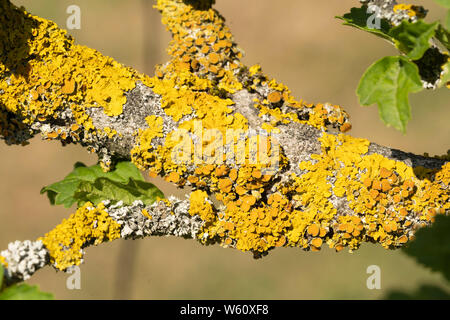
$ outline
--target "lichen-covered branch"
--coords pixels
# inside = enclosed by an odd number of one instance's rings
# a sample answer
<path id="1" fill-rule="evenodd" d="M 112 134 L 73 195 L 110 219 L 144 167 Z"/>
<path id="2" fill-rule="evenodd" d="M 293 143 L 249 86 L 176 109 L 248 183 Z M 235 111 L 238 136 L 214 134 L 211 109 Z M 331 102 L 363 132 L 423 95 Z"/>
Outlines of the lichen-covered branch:
<path id="1" fill-rule="evenodd" d="M 0 261 L 6 266 L 9 282 L 25 279 L 43 265 L 50 264 L 61 270 L 82 262 L 83 249 L 90 245 L 121 238 L 157 235 L 172 235 L 193 238 L 205 244 L 219 243 L 223 246 L 251 252 L 258 258 L 276 247 L 296 247 L 316 252 L 325 243 L 338 251 L 344 248 L 357 249 L 362 242 L 377 242 L 386 248 L 400 247 L 411 239 L 416 229 L 433 221 L 436 214 L 448 214 L 450 210 L 449 196 L 450 168 L 448 157 L 436 158 L 423 157 L 384 147 L 344 134 L 351 128 L 347 113 L 339 106 L 319 103 L 314 104 L 295 99 L 287 87 L 264 74 L 258 65 L 247 67 L 241 62 L 242 54 L 222 16 L 212 8 L 212 0 L 159 0 L 156 6 L 173 37 L 168 49 L 171 60 L 157 68 L 155 77 L 149 77 L 122 65 L 92 49 L 74 43 L 73 39 L 51 22 L 32 15 L 4 0 L 0 1 L 0 134 L 7 144 L 25 144 L 34 135 L 41 134 L 44 139 L 59 140 L 64 144 L 78 143 L 97 153 L 105 171 L 118 159 L 128 159 L 153 176 L 159 175 L 181 187 L 190 186 L 194 190 L 186 200 L 161 200 L 150 206 L 137 202 L 130 206 L 109 203 L 108 199 L 96 207 L 88 203 L 36 242 L 17 242 L 0 254 Z"/>
<path id="2" fill-rule="evenodd" d="M 201 227 L 201 219 L 197 216 L 191 216 L 188 211 L 189 205 L 189 200 L 181 200 L 174 197 L 159 201 L 150 206 L 146 206 L 139 200 L 134 202 L 131 206 L 125 206 L 122 202 L 112 205 L 109 200 L 104 201 L 97 206 L 87 203 L 54 229 L 41 238 L 34 242 L 30 241 L 17 241 L 9 244 L 8 249 L 0 252 L 0 260 L 6 267 L 6 278 L 8 282 L 20 281 L 29 279 L 34 272 L 43 267 L 50 264 L 60 270 L 65 270 L 69 267 L 83 262 L 84 248 L 120 238 L 129 239 L 136 239 L 148 236 L 166 236 L 170 235 L 187 238 L 195 238 Z"/>

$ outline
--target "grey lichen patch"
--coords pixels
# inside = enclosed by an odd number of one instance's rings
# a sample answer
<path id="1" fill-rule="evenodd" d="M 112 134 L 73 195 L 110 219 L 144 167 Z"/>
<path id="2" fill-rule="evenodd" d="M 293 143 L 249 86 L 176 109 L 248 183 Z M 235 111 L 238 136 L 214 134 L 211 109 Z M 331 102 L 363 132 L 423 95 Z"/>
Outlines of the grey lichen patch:
<path id="1" fill-rule="evenodd" d="M 160 97 L 140 82 L 137 82 L 136 87 L 130 91 L 126 93 L 127 101 L 123 106 L 123 110 L 121 115 L 116 117 L 111 117 L 105 114 L 101 108 L 89 108 L 89 114 L 95 128 L 99 131 L 106 131 L 116 133 L 99 140 L 98 138 L 95 148 L 97 152 L 104 148 L 108 150 L 111 156 L 115 156 L 127 158 L 135 143 L 135 135 L 138 130 L 147 126 L 145 118 L 160 106 Z"/>
<path id="2" fill-rule="evenodd" d="M 321 131 L 313 127 L 304 124 L 296 123 L 291 123 L 287 125 L 282 125 L 277 126 L 282 130 L 278 135 L 279 141 L 290 163 L 290 167 L 289 170 L 299 175 L 300 171 L 298 164 L 303 161 L 310 161 L 312 154 L 321 154 L 321 144 L 318 139 L 321 135 Z"/>
<path id="3" fill-rule="evenodd" d="M 8 250 L 3 250 L 0 254 L 4 259 L 7 264 L 7 268 L 5 270 L 5 276 L 6 280 L 11 282 L 27 280 L 39 269 L 46 265 L 48 262 L 48 252 L 41 241 L 31 241 L 28 240 L 24 241 L 16 241 L 8 244 Z"/>
<path id="4" fill-rule="evenodd" d="M 241 90 L 232 95 L 232 99 L 234 103 L 233 107 L 235 111 L 240 113 L 247 119 L 249 126 L 253 128 L 258 128 L 262 126 L 263 120 L 258 116 L 259 112 L 257 108 L 254 107 L 254 100 L 257 95 L 250 93 L 246 90 Z"/>
<path id="5" fill-rule="evenodd" d="M 204 222 L 197 216 L 191 216 L 189 213 L 189 200 L 181 200 L 175 197 L 171 196 L 168 201 L 160 200 L 149 206 L 145 206 L 141 201 L 136 201 L 130 206 L 125 206 L 120 202 L 112 206 L 108 200 L 104 202 L 107 207 L 108 214 L 118 223 L 122 226 L 121 237 L 127 239 L 136 239 L 148 236 L 167 236 L 171 235 L 186 238 L 195 238 Z"/>
<path id="6" fill-rule="evenodd" d="M 398 25 L 404 20 L 417 21 L 418 17 L 416 14 L 412 15 L 409 8 L 398 6 L 397 0 L 360 0 L 361 3 L 368 5 L 369 12 L 375 13 L 376 17 L 387 20 L 394 25 Z M 417 7 L 416 10 L 418 10 L 421 16 L 426 16 L 427 11 L 420 7 Z"/>
<path id="7" fill-rule="evenodd" d="M 139 120 L 144 122 L 138 128 L 145 128 L 149 125 L 146 121 L 146 117 L 151 114 L 159 117 L 163 119 L 162 132 L 163 137 L 155 137 L 152 141 L 152 146 L 155 148 L 160 145 L 162 146 L 168 133 L 177 129 L 178 123 L 174 121 L 172 117 L 168 116 L 161 106 L 161 96 L 153 92 L 153 90 L 140 82 L 138 82 L 135 89 L 130 94 L 129 98 L 131 104 L 136 105 L 136 104 L 142 107 L 137 110 L 129 109 L 137 112 L 132 115 L 134 116 L 138 116 L 142 118 L 136 119 L 136 124 Z M 147 112 L 143 114 L 138 113 Z"/>

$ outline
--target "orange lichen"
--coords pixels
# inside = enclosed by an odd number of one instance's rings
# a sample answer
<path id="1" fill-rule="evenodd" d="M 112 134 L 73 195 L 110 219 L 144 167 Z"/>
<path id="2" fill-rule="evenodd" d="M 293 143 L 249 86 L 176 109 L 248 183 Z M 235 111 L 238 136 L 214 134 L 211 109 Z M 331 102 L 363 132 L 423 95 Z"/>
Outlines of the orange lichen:
<path id="1" fill-rule="evenodd" d="M 62 111 L 69 110 L 73 117 L 73 122 L 80 126 L 80 132 L 74 133 L 66 131 L 56 136 L 52 133 L 48 138 L 52 139 L 57 138 L 65 142 L 77 142 L 81 136 L 94 135 L 102 136 L 103 132 L 96 129 L 88 112 L 88 108 L 102 108 L 104 114 L 111 117 L 121 115 L 126 99 L 126 92 L 134 88 L 137 82 L 148 78 L 102 54 L 95 50 L 79 45 L 75 45 L 71 36 L 64 30 L 58 28 L 56 24 L 50 21 L 30 14 L 22 8 L 17 8 L 8 1 L 0 1 L 0 52 L 0 134 L 9 138 L 9 143 L 19 143 L 13 137 L 14 133 L 37 122 L 50 123 L 59 116 Z M 5 125 L 1 119 L 10 113 L 21 119 L 23 126 Z"/>
<path id="2" fill-rule="evenodd" d="M 307 230 L 310 235 L 314 237 L 318 235 L 320 231 L 320 227 L 316 224 L 314 224 L 310 225 L 307 229 Z"/>
<path id="3" fill-rule="evenodd" d="M 270 103 L 275 104 L 279 103 L 281 101 L 281 97 L 282 98 L 280 93 L 276 91 L 274 91 L 269 94 L 267 98 Z"/>
<path id="4" fill-rule="evenodd" d="M 0 88 L 7 94 L 0 96 L 0 129 L 4 129 L 11 114 L 21 114 L 27 123 L 52 119 L 67 103 L 76 120 L 65 133 L 52 130 L 45 133 L 46 138 L 52 139 L 66 136 L 76 140 L 86 131 L 111 138 L 118 133 L 108 127 L 99 130 L 94 127 L 86 108 L 101 107 L 107 116 L 120 116 L 126 99 L 125 91 L 133 89 L 139 80 L 160 97 L 161 114 L 146 117 L 146 127 L 137 129 L 130 158 L 141 169 L 150 171 L 152 176 L 160 175 L 179 186 L 188 185 L 194 189 L 190 196 L 189 215 L 199 217 L 204 222 L 197 236 L 202 243 L 218 242 L 225 246 L 262 255 L 275 247 L 288 246 L 318 251 L 324 243 L 339 251 L 346 247 L 356 250 L 362 242 L 377 242 L 388 248 L 399 246 L 410 239 L 419 221 L 431 222 L 436 214 L 450 211 L 448 188 L 450 180 L 450 163 L 438 169 L 413 168 L 400 161 L 389 159 L 378 154 L 369 154 L 369 141 L 340 134 L 330 134 L 327 127 L 332 126 L 344 133 L 351 128 L 347 114 L 341 107 L 327 103 L 311 104 L 296 100 L 286 86 L 263 74 L 260 66 L 245 67 L 241 62 L 242 55 L 222 17 L 211 6 L 212 1 L 158 0 L 156 7 L 162 12 L 162 20 L 173 36 L 168 50 L 171 60 L 157 69 L 155 78 L 142 76 L 91 49 L 74 45 L 72 39 L 50 22 L 27 14 L 18 9 L 7 7 L 14 19 L 25 15 L 25 23 L 33 32 L 28 53 L 8 53 L 9 65 L 0 64 L 0 73 L 11 73 L 9 79 L 0 81 Z M 268 132 L 280 132 L 279 124 L 302 123 L 320 129 L 321 152 L 298 164 L 298 171 L 279 179 L 290 166 L 283 150 L 276 154 L 277 141 L 273 136 L 266 140 L 268 154 L 276 156 L 277 166 L 274 172 L 267 172 L 269 164 L 251 160 L 250 147 L 254 141 L 261 141 L 263 137 L 234 136 L 229 151 L 234 157 L 231 161 L 215 147 L 222 146 L 230 130 L 248 130 L 248 120 L 236 110 L 233 94 L 244 89 L 255 94 L 254 105 L 263 123 L 261 127 Z M 108 220 L 102 207 L 92 208 L 83 206 L 78 213 L 42 239 L 59 268 L 81 261 L 79 250 L 88 240 L 97 239 L 103 240 L 118 237 L 117 225 Z M 66 226 L 78 226 L 82 232 L 74 247 L 70 241 L 76 238 Z M 102 219 L 103 234 L 92 227 L 93 213 Z M 30 60 L 31 69 L 16 73 L 31 54 L 37 54 L 39 58 Z M 59 102 L 50 104 L 44 97 L 49 97 Z M 209 159 L 204 158 L 206 150 L 212 150 Z M 220 202 L 217 212 L 212 200 Z M 151 217 L 146 210 L 141 212 L 147 218 Z M 45 41 L 50 41 L 50 47 L 43 46 Z M 14 47 L 7 40 L 3 45 Z M 21 123 L 12 125 L 13 130 Z"/>
<path id="5" fill-rule="evenodd" d="M 14 43 L 9 43 L 4 40 L 9 37 L 3 36 L 2 45 L 7 55 L 2 57 L 2 61 L 8 61 L 8 64 L 0 64 L 0 72 L 5 74 L 12 73 L 8 80 L 0 81 L 0 88 L 5 92 L 0 97 L 5 109 L 14 112 L 19 112 L 26 117 L 50 116 L 61 107 L 62 97 L 66 102 L 81 104 L 87 107 L 97 106 L 103 107 L 107 115 L 117 115 L 121 113 L 122 107 L 126 100 L 124 92 L 131 89 L 135 86 L 135 72 L 122 66 L 110 58 L 103 56 L 96 51 L 83 46 L 74 45 L 72 39 L 64 30 L 57 28 L 53 22 L 31 15 L 14 7 L 6 1 L 2 1 L 1 8 L 9 13 L 2 13 L 2 17 L 8 17 L 7 21 L 1 21 L 2 27 L 1 32 L 8 32 L 10 27 L 16 37 Z M 16 48 L 25 49 L 17 44 L 28 43 L 28 51 L 16 56 L 9 48 Z M 20 32 L 28 29 L 30 34 Z M 25 72 L 16 72 L 25 67 Z M 96 67 L 100 65 L 104 66 L 101 70 Z M 46 99 L 40 99 L 45 93 Z M 26 59 L 34 55 L 34 59 Z M 31 92 L 31 100 L 27 92 Z"/>

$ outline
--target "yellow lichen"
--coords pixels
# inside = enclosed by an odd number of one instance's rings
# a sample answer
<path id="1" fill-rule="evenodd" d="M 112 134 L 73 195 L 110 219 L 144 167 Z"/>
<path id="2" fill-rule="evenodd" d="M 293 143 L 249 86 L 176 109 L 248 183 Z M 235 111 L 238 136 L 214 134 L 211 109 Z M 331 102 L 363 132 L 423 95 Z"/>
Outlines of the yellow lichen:
<path id="1" fill-rule="evenodd" d="M 0 23 L 2 27 L 0 31 L 0 104 L 0 133 L 5 137 L 18 128 L 12 125 L 5 125 L 1 119 L 9 113 L 13 113 L 18 117 L 23 119 L 21 123 L 29 125 L 36 121 L 45 122 L 57 118 L 59 112 L 67 108 L 71 109 L 74 119 L 85 131 L 93 134 L 97 133 L 90 117 L 87 112 L 87 108 L 102 108 L 106 116 L 119 116 L 126 101 L 125 93 L 134 88 L 137 81 L 148 81 L 146 77 L 106 56 L 93 49 L 83 46 L 74 44 L 74 40 L 63 30 L 58 28 L 56 24 L 50 21 L 30 14 L 22 8 L 17 8 L 8 1 L 0 1 Z M 66 133 L 56 136 L 52 133 L 49 138 L 76 141 L 80 138 L 79 134 L 70 134 Z"/>
<path id="2" fill-rule="evenodd" d="M 207 201 L 208 197 L 207 193 L 200 190 L 198 190 L 191 193 L 190 198 L 190 205 L 189 212 L 192 216 L 194 215 L 198 215 L 205 221 L 210 221 L 214 219 L 215 215 L 212 205 Z"/>
<path id="3" fill-rule="evenodd" d="M 105 210 L 105 206 L 102 203 L 95 207 L 89 202 L 79 208 L 79 209 L 67 219 L 64 219 L 62 223 L 38 240 L 42 240 L 50 255 L 50 262 L 54 264 L 56 268 L 63 270 L 74 265 L 79 265 L 82 261 L 83 254 L 82 249 L 89 245 L 97 245 L 102 243 L 120 238 L 120 225 L 111 218 Z"/>
<path id="4" fill-rule="evenodd" d="M 409 4 L 396 4 L 393 9 L 394 12 L 397 13 L 400 11 L 406 11 L 409 17 L 425 18 L 425 10 L 420 6 Z"/>
<path id="5" fill-rule="evenodd" d="M 8 267 L 8 263 L 7 263 L 5 258 L 4 257 L 0 255 L 0 264 L 2 264 L 4 268 Z"/>
<path id="6" fill-rule="evenodd" d="M 153 115 L 146 118 L 147 127 L 135 131 L 135 142 L 130 155 L 133 162 L 142 170 L 149 170 L 152 176 L 160 175 L 179 186 L 189 185 L 195 189 L 191 194 L 189 214 L 198 216 L 205 222 L 197 238 L 204 243 L 218 242 L 225 246 L 262 254 L 275 247 L 288 246 L 317 251 L 325 243 L 339 251 L 346 247 L 356 249 L 363 241 L 378 242 L 387 248 L 398 246 L 408 241 L 419 224 L 432 222 L 435 215 L 450 211 L 448 188 L 450 177 L 450 163 L 439 169 L 412 168 L 400 161 L 392 160 L 377 154 L 368 154 L 370 142 L 341 134 L 334 135 L 327 132 L 327 127 L 332 126 L 344 133 L 351 128 L 347 114 L 341 107 L 327 103 L 311 104 L 296 100 L 286 86 L 265 75 L 258 64 L 247 69 L 241 62 L 242 54 L 224 20 L 211 6 L 212 1 L 158 0 L 156 7 L 162 12 L 162 20 L 173 36 L 168 52 L 172 60 L 157 68 L 155 77 L 151 78 L 140 75 L 91 49 L 73 44 L 73 40 L 49 21 L 29 15 L 4 1 L 0 2 L 14 23 L 9 28 L 13 35 L 0 43 L 6 49 L 16 48 L 25 38 L 28 45 L 19 52 L 5 50 L 7 63 L 0 64 L 0 89 L 5 92 L 0 98 L 0 128 L 3 135 L 20 128 L 21 124 L 10 121 L 10 114 L 20 114 L 26 124 L 51 119 L 68 103 L 76 121 L 67 132 L 50 131 L 44 135 L 49 139 L 66 137 L 77 141 L 83 130 L 110 137 L 117 135 L 112 128 L 96 130 L 85 108 L 102 107 L 107 116 L 119 116 L 126 100 L 125 92 L 134 88 L 136 82 L 140 81 L 161 97 L 161 109 L 177 126 L 179 130 L 165 131 L 165 117 Z M 251 145 L 263 139 L 262 135 L 240 137 L 240 133 L 248 129 L 248 119 L 235 110 L 232 95 L 242 89 L 260 93 L 253 103 L 263 121 L 262 128 L 268 132 L 279 133 L 278 125 L 294 122 L 307 124 L 321 130 L 321 152 L 311 156 L 311 160 L 299 163 L 300 173 L 288 176 L 285 182 L 274 184 L 274 172 L 266 171 L 270 166 L 260 158 L 252 161 Z M 42 239 L 60 269 L 80 262 L 82 246 L 91 241 L 99 242 L 120 237 L 120 227 L 109 218 L 101 205 L 95 209 L 86 205 Z M 270 137 L 266 142 L 268 154 L 276 157 L 279 173 L 288 168 L 288 160 L 283 151 L 276 152 L 277 139 Z M 230 154 L 234 157 L 230 163 L 227 155 L 219 153 L 215 147 L 222 145 L 231 129 L 234 133 Z M 23 17 L 22 29 L 30 29 L 32 36 L 24 38 L 13 28 Z M 219 201 L 222 212 L 216 213 L 210 197 Z M 339 213 L 336 203 L 345 203 L 347 215 Z M 212 162 L 202 156 L 211 149 Z M 2 23 L 10 23 L 3 17 Z"/>
<path id="7" fill-rule="evenodd" d="M 322 154 L 313 156 L 314 162 L 301 162 L 300 167 L 305 173 L 300 176 L 293 175 L 290 183 L 279 187 L 279 192 L 269 196 L 266 202 L 262 202 L 250 192 L 254 183 L 251 179 L 264 177 L 257 172 L 243 168 L 237 171 L 238 175 L 227 180 L 223 178 L 219 179 L 220 199 L 226 206 L 224 214 L 213 221 L 208 220 L 208 227 L 204 228 L 199 236 L 203 240 L 206 235 L 228 247 L 234 247 L 240 250 L 264 253 L 272 248 L 282 246 L 294 246 L 318 251 L 324 242 L 339 251 L 346 247 L 357 249 L 362 242 L 380 242 L 386 249 L 402 245 L 412 237 L 413 232 L 411 220 L 416 214 L 419 219 L 431 221 L 436 213 L 446 213 L 450 208 L 448 192 L 443 191 L 449 186 L 449 163 L 439 170 L 423 173 L 427 178 L 434 174 L 434 181 L 416 176 L 412 168 L 399 161 L 389 159 L 377 154 L 368 155 L 369 142 L 364 139 L 358 139 L 343 135 L 322 134 Z M 331 200 L 333 195 L 345 198 L 354 213 L 347 216 L 339 215 Z M 247 182 L 243 185 L 230 186 L 230 181 L 240 180 Z M 396 196 L 400 197 L 402 207 L 397 206 Z M 303 210 L 292 209 L 299 204 Z M 330 183 L 330 178 L 336 178 L 334 182 Z M 384 187 L 388 183 L 390 188 Z"/>

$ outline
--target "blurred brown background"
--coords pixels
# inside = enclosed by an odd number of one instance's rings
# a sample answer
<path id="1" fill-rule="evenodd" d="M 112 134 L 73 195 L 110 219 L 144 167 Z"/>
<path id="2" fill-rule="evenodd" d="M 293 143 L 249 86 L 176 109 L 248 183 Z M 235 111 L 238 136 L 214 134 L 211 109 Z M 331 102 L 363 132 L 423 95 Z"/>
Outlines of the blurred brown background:
<path id="1" fill-rule="evenodd" d="M 29 282 L 39 284 L 43 290 L 53 292 L 58 299 L 104 299 L 119 298 L 142 299 L 217 299 L 221 298 L 252 299 L 378 299 L 392 289 L 413 290 L 424 282 L 446 287 L 442 277 L 419 266 L 400 251 L 388 251 L 375 245 L 365 245 L 353 254 L 325 249 L 318 253 L 303 252 L 299 249 L 277 249 L 261 260 L 255 260 L 248 254 L 215 246 L 204 247 L 194 241 L 171 238 L 150 238 L 138 241 L 118 241 L 87 249 L 86 261 L 81 267 L 81 290 L 67 290 L 66 285 L 67 274 L 47 268 L 38 272 Z M 364 108 L 358 105 L 355 91 L 361 76 L 369 65 L 383 56 L 397 54 L 389 44 L 375 37 L 340 24 L 333 16 L 343 14 L 359 3 L 355 0 L 303 1 L 297 0 L 217 0 L 216 8 L 225 16 L 239 44 L 246 52 L 245 62 L 251 65 L 260 62 L 264 71 L 290 87 L 296 97 L 313 102 L 330 102 L 341 105 L 351 114 L 353 126 L 352 135 L 393 147 L 417 153 L 444 154 L 450 146 L 450 95 L 448 91 L 425 92 L 411 96 L 412 118 L 406 135 L 385 127 L 379 118 L 376 107 Z M 28 147 L 0 145 L 0 251 L 12 240 L 35 239 L 50 230 L 74 210 L 50 206 L 45 196 L 39 194 L 40 188 L 63 178 L 77 160 L 93 165 L 97 159 L 78 146 L 62 147 L 57 143 L 43 142 L 36 137 Z M 151 0 L 109 1 L 13 0 L 14 4 L 23 5 L 32 13 L 52 20 L 65 29 L 68 15 L 65 9 L 73 3 L 81 7 L 81 30 L 69 31 L 79 43 L 95 48 L 125 64 L 149 74 L 153 73 L 152 65 L 166 60 L 165 47 L 170 38 L 166 30 L 160 25 L 159 15 L 151 6 Z M 366 289 L 367 267 L 373 263 L 381 268 L 381 290 Z M 445 17 L 445 12 L 432 1 L 415 1 L 430 9 L 428 20 Z M 131 261 L 132 254 L 121 262 L 119 254 L 135 251 L 135 261 Z"/>

